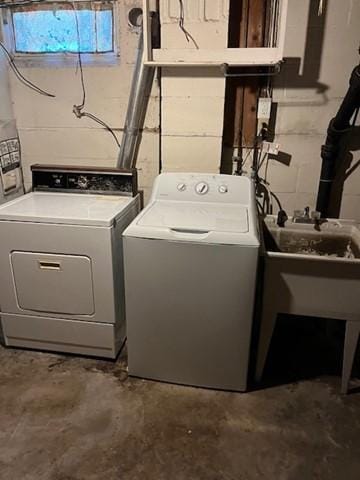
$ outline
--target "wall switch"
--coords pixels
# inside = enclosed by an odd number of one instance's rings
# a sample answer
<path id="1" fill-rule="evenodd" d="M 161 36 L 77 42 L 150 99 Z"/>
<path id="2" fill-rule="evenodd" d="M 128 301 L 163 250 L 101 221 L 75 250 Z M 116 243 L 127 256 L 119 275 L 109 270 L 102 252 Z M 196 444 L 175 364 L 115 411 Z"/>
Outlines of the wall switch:
<path id="1" fill-rule="evenodd" d="M 269 97 L 261 97 L 258 99 L 258 103 L 257 118 L 260 119 L 270 119 L 272 101 L 273 100 Z"/>

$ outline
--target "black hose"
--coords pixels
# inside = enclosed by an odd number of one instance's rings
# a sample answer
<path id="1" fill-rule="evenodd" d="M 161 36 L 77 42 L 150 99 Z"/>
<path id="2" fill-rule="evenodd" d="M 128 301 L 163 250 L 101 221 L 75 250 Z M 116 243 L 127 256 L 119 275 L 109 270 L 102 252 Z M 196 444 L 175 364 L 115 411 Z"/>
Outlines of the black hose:
<path id="1" fill-rule="evenodd" d="M 360 64 L 353 69 L 350 79 L 348 90 L 343 100 L 335 117 L 330 121 L 325 142 L 321 149 L 321 154 L 322 162 L 320 179 L 317 199 L 316 210 L 320 212 L 323 219 L 329 215 L 329 209 L 332 187 L 336 172 L 336 161 L 338 156 L 341 138 L 350 128 L 350 121 L 356 111 L 360 105 Z"/>

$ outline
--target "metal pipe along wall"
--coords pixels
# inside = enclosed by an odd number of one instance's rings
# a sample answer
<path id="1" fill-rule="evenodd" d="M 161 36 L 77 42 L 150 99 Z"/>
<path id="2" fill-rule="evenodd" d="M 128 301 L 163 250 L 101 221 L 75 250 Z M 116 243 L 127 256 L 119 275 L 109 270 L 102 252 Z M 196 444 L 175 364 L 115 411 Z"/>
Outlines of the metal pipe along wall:
<path id="1" fill-rule="evenodd" d="M 143 37 L 143 31 L 141 30 L 137 50 L 136 60 L 131 89 L 128 105 L 123 135 L 117 163 L 117 168 L 134 168 L 136 164 L 138 150 L 141 137 L 141 131 L 143 127 L 151 90 L 155 69 L 143 64 L 143 57 L 144 48 Z"/>

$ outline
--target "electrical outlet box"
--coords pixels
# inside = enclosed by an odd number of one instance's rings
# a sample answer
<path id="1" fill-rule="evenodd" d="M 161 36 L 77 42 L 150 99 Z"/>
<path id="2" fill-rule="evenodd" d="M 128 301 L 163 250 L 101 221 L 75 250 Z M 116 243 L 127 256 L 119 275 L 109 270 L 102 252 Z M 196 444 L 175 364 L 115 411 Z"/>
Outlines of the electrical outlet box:
<path id="1" fill-rule="evenodd" d="M 280 144 L 271 142 L 267 142 L 266 141 L 262 142 L 262 150 L 267 153 L 273 155 L 278 155 L 280 148 Z"/>
<path id="2" fill-rule="evenodd" d="M 258 101 L 258 105 L 257 116 L 258 119 L 270 119 L 272 101 L 273 100 L 269 97 L 260 97 Z"/>

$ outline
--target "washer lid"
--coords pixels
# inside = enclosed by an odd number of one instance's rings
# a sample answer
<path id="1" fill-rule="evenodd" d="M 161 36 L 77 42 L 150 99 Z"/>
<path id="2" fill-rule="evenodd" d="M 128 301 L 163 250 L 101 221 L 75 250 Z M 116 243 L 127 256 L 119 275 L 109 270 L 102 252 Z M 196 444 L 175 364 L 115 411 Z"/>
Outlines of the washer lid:
<path id="1" fill-rule="evenodd" d="M 0 206 L 0 220 L 60 224 L 98 226 L 111 226 L 114 220 L 134 199 L 127 197 L 108 195 L 110 196 L 61 193 L 47 193 L 33 192 Z"/>
<path id="2" fill-rule="evenodd" d="M 258 239 L 249 227 L 248 209 L 244 205 L 232 204 L 223 204 L 191 202 L 163 201 L 155 201 L 146 208 L 132 223 L 125 231 L 123 235 L 147 238 L 199 242 L 204 243 L 216 243 L 258 245 Z"/>
<path id="3" fill-rule="evenodd" d="M 228 232 L 247 233 L 249 228 L 248 221 L 247 208 L 240 205 L 229 205 L 207 204 L 196 202 L 188 202 L 184 203 L 169 201 L 158 201 L 153 203 L 144 215 L 139 218 L 137 224 L 141 226 L 152 227 L 166 227 L 172 229 L 186 230 Z"/>

